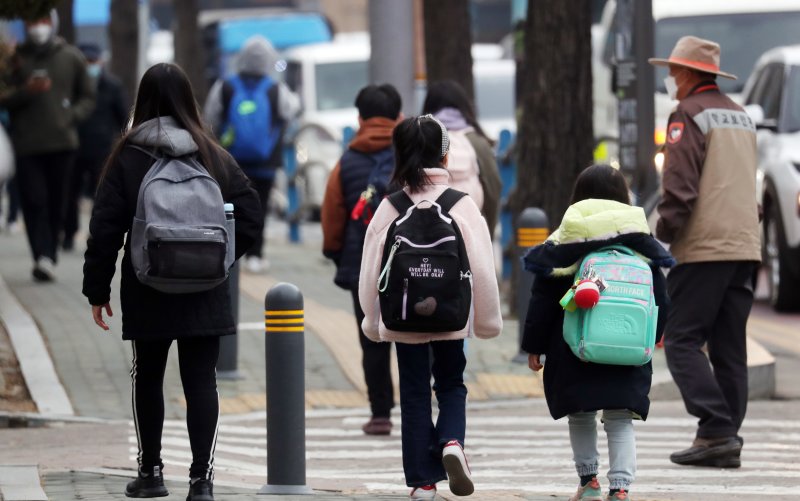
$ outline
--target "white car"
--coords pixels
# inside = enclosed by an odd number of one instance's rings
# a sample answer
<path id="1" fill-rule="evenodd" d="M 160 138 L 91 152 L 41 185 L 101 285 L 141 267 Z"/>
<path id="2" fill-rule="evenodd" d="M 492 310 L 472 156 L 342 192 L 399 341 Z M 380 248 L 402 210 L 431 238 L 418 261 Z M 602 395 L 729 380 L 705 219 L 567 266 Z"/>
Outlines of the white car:
<path id="1" fill-rule="evenodd" d="M 772 305 L 779 310 L 800 310 L 800 44 L 770 50 L 759 59 L 744 89 L 744 101 L 746 109 L 756 123 L 757 131 L 760 193 L 763 210 L 763 242 L 764 260 Z"/>

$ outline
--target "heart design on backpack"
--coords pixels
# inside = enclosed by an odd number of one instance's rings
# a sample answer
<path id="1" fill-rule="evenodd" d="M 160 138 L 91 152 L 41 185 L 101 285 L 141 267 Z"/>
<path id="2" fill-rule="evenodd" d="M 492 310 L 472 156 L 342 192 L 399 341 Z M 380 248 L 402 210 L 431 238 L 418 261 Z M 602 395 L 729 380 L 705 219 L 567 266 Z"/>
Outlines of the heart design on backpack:
<path id="1" fill-rule="evenodd" d="M 418 315 L 425 316 L 431 316 L 435 312 L 437 305 L 437 300 L 433 297 L 428 297 L 421 301 L 417 302 L 414 306 L 414 310 Z"/>

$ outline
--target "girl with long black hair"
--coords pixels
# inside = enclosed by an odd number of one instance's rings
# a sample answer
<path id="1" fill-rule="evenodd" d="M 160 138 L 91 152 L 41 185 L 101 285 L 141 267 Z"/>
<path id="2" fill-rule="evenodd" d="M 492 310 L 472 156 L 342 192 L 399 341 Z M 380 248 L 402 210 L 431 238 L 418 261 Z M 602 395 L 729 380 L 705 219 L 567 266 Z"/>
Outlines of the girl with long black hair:
<path id="1" fill-rule="evenodd" d="M 400 215 L 389 199 L 384 199 L 367 228 L 360 271 L 359 300 L 365 315 L 362 326 L 365 335 L 372 340 L 395 342 L 399 369 L 402 428 L 402 454 L 406 484 L 412 488 L 410 499 L 436 499 L 437 482 L 448 479 L 451 492 L 462 497 L 475 491 L 464 451 L 467 390 L 463 380 L 465 366 L 464 339 L 468 337 L 491 338 L 500 334 L 502 321 L 492 247 L 487 225 L 471 198 L 464 196 L 448 212 L 460 229 L 472 276 L 472 304 L 474 316 L 462 330 L 451 332 L 401 332 L 388 329 L 383 321 L 378 303 L 378 282 L 384 245 L 391 225 Z M 405 119 L 394 129 L 395 169 L 392 182 L 403 188 L 413 204 L 422 205 L 436 201 L 448 188 L 448 138 L 446 128 L 430 115 Z M 439 411 L 436 423 L 432 421 L 431 394 L 434 389 Z M 389 293 L 404 294 L 402 290 Z M 435 382 L 431 389 L 431 376 Z"/>
<path id="2" fill-rule="evenodd" d="M 125 493 L 128 497 L 160 497 L 169 495 L 163 481 L 163 463 L 160 456 L 164 416 L 163 377 L 171 343 L 177 339 L 181 379 L 186 400 L 187 427 L 193 456 L 190 472 L 190 486 L 187 501 L 213 501 L 213 467 L 219 411 L 215 368 L 219 352 L 219 337 L 236 333 L 227 281 L 208 291 L 184 294 L 166 294 L 140 283 L 135 274 L 131 259 L 130 234 L 141 182 L 157 156 L 194 156 L 218 183 L 225 201 L 234 204 L 236 258 L 240 257 L 262 230 L 259 199 L 246 177 L 231 157 L 217 145 L 201 120 L 189 80 L 179 66 L 161 63 L 151 67 L 144 75 L 140 83 L 130 129 L 122 137 L 111 153 L 101 177 L 90 224 L 90 234 L 85 255 L 83 292 L 90 302 L 95 324 L 108 331 L 102 314 L 113 315 L 110 304 L 111 284 L 119 249 L 124 246 L 121 274 L 122 339 L 132 341 L 132 404 L 138 442 L 138 477 L 127 485 Z"/>

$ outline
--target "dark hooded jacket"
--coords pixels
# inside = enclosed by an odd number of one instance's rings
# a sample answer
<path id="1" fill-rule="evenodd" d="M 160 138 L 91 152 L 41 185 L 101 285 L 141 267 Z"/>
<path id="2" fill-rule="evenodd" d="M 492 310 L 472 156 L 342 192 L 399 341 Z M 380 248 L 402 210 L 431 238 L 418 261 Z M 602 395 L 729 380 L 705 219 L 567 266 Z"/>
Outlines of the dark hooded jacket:
<path id="1" fill-rule="evenodd" d="M 170 116 L 146 121 L 128 135 L 126 144 L 99 184 L 90 224 L 90 234 L 85 255 L 83 293 L 92 305 L 102 305 L 110 301 L 112 278 L 115 272 L 118 252 L 124 243 L 124 254 L 122 259 L 120 296 L 121 300 L 123 339 L 172 339 L 194 336 L 217 336 L 235 333 L 228 281 L 209 291 L 186 294 L 166 294 L 140 283 L 136 277 L 131 261 L 130 234 L 141 182 L 154 161 L 149 154 L 132 146 L 175 156 L 189 155 L 198 152 L 198 147 L 188 132 L 180 128 Z M 234 215 L 236 220 L 235 245 L 237 259 L 250 247 L 263 226 L 258 195 L 252 188 L 249 181 L 233 159 L 226 155 L 225 170 L 227 179 L 218 179 L 224 200 L 234 205 Z"/>
<path id="2" fill-rule="evenodd" d="M 582 361 L 574 355 L 564 340 L 562 328 L 564 313 L 559 301 L 571 286 L 579 263 L 586 254 L 609 245 L 625 245 L 649 262 L 652 270 L 655 301 L 659 308 L 657 331 L 657 342 L 661 338 L 669 307 L 664 277 L 659 268 L 674 266 L 674 259 L 649 233 L 642 208 L 605 200 L 586 200 L 570 207 L 560 228 L 544 243 L 530 249 L 523 260 L 525 269 L 535 274 L 524 330 L 522 348 L 526 353 L 546 355 L 543 377 L 545 394 L 550 412 L 555 420 L 572 413 L 605 409 L 628 409 L 642 419 L 646 419 L 649 409 L 649 394 L 652 376 L 651 362 L 641 366 L 621 366 L 597 364 Z"/>

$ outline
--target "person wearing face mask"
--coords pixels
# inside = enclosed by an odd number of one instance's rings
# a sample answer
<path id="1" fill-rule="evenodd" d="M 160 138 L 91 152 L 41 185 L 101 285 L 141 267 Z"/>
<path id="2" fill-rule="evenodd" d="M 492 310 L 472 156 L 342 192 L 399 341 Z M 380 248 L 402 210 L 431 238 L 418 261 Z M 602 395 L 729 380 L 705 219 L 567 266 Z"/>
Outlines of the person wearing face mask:
<path id="1" fill-rule="evenodd" d="M 79 227 L 79 201 L 83 194 L 93 199 L 101 170 L 114 142 L 118 138 L 128 119 L 128 103 L 121 82 L 104 69 L 101 49 L 95 44 L 81 44 L 79 48 L 87 60 L 87 71 L 96 89 L 96 106 L 90 116 L 78 126 L 80 144 L 69 188 L 64 225 L 64 235 L 61 243 L 63 250 L 68 251 L 74 248 L 74 239 Z"/>
<path id="2" fill-rule="evenodd" d="M 730 468 L 739 468 L 743 440 L 738 434 L 746 413 L 748 390 L 746 340 L 746 325 L 753 300 L 753 274 L 761 257 L 756 184 L 756 130 L 753 122 L 742 108 L 721 92 L 715 81 L 717 76 L 733 79 L 737 77 L 720 70 L 720 48 L 717 43 L 686 35 L 679 40 L 668 59 L 650 59 L 650 64 L 670 67 L 665 85 L 678 104 L 668 119 L 665 160 L 656 237 L 671 245 L 670 250 L 678 264 L 666 278 L 672 303 L 664 333 L 665 352 L 669 369 L 680 391 L 688 412 L 699 419 L 696 436 L 690 448 L 671 454 L 670 460 L 676 464 Z"/>
<path id="3" fill-rule="evenodd" d="M 47 17 L 25 21 L 27 37 L 17 48 L 12 60 L 12 70 L 2 77 L 9 89 L 0 96 L 0 106 L 8 110 L 10 117 L 10 134 L 17 158 L 17 172 L 16 176 L 27 235 L 34 263 L 32 273 L 34 281 L 45 282 L 54 281 L 58 242 L 64 216 L 64 207 L 70 175 L 79 143 L 77 124 L 89 116 L 94 106 L 94 87 L 87 72 L 85 59 L 78 50 L 57 36 L 57 17 L 54 10 Z"/>

